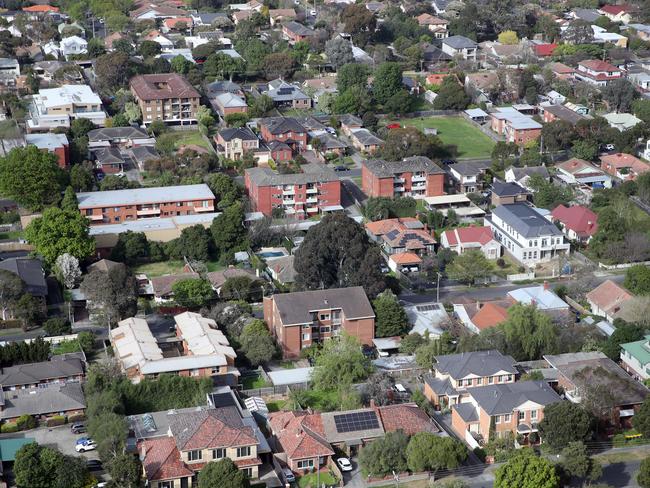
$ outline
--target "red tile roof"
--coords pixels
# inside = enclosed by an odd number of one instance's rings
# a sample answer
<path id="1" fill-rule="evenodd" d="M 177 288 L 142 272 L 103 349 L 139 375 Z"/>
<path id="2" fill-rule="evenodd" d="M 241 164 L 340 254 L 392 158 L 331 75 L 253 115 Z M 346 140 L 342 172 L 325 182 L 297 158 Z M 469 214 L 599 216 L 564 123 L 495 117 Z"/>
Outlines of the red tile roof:
<path id="1" fill-rule="evenodd" d="M 493 240 L 493 233 L 491 227 L 479 226 L 470 226 L 446 231 L 444 233 L 448 243 L 453 246 L 460 244 L 458 243 L 466 244 L 479 242 L 482 246 Z"/>
<path id="2" fill-rule="evenodd" d="M 578 205 L 567 207 L 563 205 L 558 205 L 551 213 L 554 220 L 558 220 L 568 229 L 572 230 L 582 237 L 594 236 L 598 228 L 597 222 L 598 216 L 591 210 L 585 207 Z"/>
<path id="3" fill-rule="evenodd" d="M 650 171 L 650 165 L 632 155 L 623 153 L 619 153 L 615 154 L 609 154 L 600 157 L 601 163 L 601 168 L 608 173 L 615 176 L 617 172 L 625 168 L 630 170 L 625 179 L 634 180 L 639 175 Z"/>
<path id="4" fill-rule="evenodd" d="M 558 44 L 552 43 L 548 44 L 534 44 L 534 51 L 537 56 L 547 57 L 552 55 L 554 50 L 558 47 Z"/>
<path id="5" fill-rule="evenodd" d="M 383 235 L 393 229 L 398 228 L 396 229 L 404 228 L 404 224 L 411 222 L 419 222 L 419 220 L 415 218 L 409 217 L 403 218 L 397 218 L 387 219 L 371 222 L 365 224 L 366 229 L 374 235 L 377 236 Z"/>
<path id="6" fill-rule="evenodd" d="M 157 438 L 144 440 L 138 443 L 138 451 L 144 454 L 143 466 L 146 476 L 149 481 L 158 480 L 165 480 L 189 476 L 193 476 L 193 471 L 187 468 L 182 460 L 173 437 L 161 437 Z"/>
<path id="7" fill-rule="evenodd" d="M 22 9 L 25 12 L 37 13 L 52 12 L 58 12 L 61 10 L 57 7 L 56 7 L 48 5 L 34 5 L 32 6 L 26 7 Z"/>
<path id="8" fill-rule="evenodd" d="M 180 447 L 183 451 L 190 450 L 229 447 L 247 446 L 259 444 L 252 428 L 247 426 L 239 426 L 235 428 L 228 425 L 222 420 L 211 414 L 208 414 L 192 435 Z"/>
<path id="9" fill-rule="evenodd" d="M 167 74 L 150 74 L 137 76 L 131 79 L 130 84 L 131 88 L 139 99 L 148 101 L 153 100 L 164 100 L 172 98 L 199 98 L 200 96 L 196 89 L 181 75 L 173 73 Z"/>
<path id="10" fill-rule="evenodd" d="M 190 17 L 176 17 L 174 18 L 169 18 L 164 20 L 164 25 L 169 28 L 175 28 L 178 23 L 184 23 L 187 27 L 191 27 L 193 24 L 193 19 Z"/>
<path id="11" fill-rule="evenodd" d="M 601 284 L 586 295 L 587 300 L 608 313 L 613 314 L 619 311 L 622 304 L 634 297 L 628 290 L 609 279 L 601 283 Z"/>
<path id="12" fill-rule="evenodd" d="M 613 15 L 617 15 L 621 13 L 626 13 L 632 11 L 632 7 L 629 5 L 604 5 L 598 9 L 602 12 Z"/>
<path id="13" fill-rule="evenodd" d="M 421 259 L 417 254 L 410 252 L 404 252 L 402 253 L 398 253 L 390 255 L 389 259 L 400 265 L 419 264 L 423 261 Z"/>
<path id="14" fill-rule="evenodd" d="M 321 456 L 330 456 L 334 453 L 325 436 L 322 420 L 320 413 L 311 413 L 304 411 L 275 412 L 269 415 L 269 421 L 271 428 L 284 452 L 289 459 L 300 459 Z"/>
<path id="15" fill-rule="evenodd" d="M 420 432 L 428 432 L 435 433 L 440 432 L 438 428 L 423 410 L 413 403 L 403 404 L 376 407 L 382 422 L 385 432 L 392 432 L 401 430 L 406 434 L 410 436 Z"/>
<path id="16" fill-rule="evenodd" d="M 504 322 L 508 317 L 508 313 L 507 308 L 501 306 L 495 303 L 488 302 L 482 306 L 478 312 L 471 318 L 472 323 L 480 330 L 482 330 L 496 326 Z"/>
<path id="17" fill-rule="evenodd" d="M 593 59 L 589 60 L 579 61 L 578 65 L 593 71 L 600 72 L 620 72 L 620 69 L 613 65 L 607 62 L 600 60 Z"/>

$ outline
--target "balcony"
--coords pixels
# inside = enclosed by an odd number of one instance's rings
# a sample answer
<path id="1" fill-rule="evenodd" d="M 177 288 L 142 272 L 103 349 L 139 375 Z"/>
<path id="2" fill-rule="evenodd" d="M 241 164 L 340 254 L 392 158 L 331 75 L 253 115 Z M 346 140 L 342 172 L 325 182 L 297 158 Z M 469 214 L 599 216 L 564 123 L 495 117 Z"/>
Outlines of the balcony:
<path id="1" fill-rule="evenodd" d="M 317 197 L 308 197 L 306 200 L 307 203 L 317 203 L 318 199 Z"/>
<path id="2" fill-rule="evenodd" d="M 405 181 L 405 179 L 400 177 L 395 177 L 393 181 L 395 182 L 393 183 L 404 183 Z"/>
<path id="3" fill-rule="evenodd" d="M 411 179 L 411 180 L 413 183 L 418 182 L 426 182 L 426 176 L 422 175 L 424 176 L 413 176 Z"/>
<path id="4" fill-rule="evenodd" d="M 292 189 L 288 190 L 283 190 L 282 195 L 288 196 L 296 194 L 294 193 L 296 192 Z"/>
<path id="5" fill-rule="evenodd" d="M 402 186 L 395 186 L 394 188 L 394 192 L 404 192 L 405 190 L 406 189 Z"/>
<path id="6" fill-rule="evenodd" d="M 102 214 L 95 214 L 86 216 L 92 221 L 102 221 L 104 217 L 103 216 Z"/>
<path id="7" fill-rule="evenodd" d="M 318 193 L 318 189 L 316 188 L 307 188 L 306 191 L 307 194 L 314 194 Z"/>
<path id="8" fill-rule="evenodd" d="M 214 212 L 214 207 L 215 206 L 211 205 L 206 207 L 202 206 L 198 206 L 194 207 L 194 209 L 195 211 L 200 213 L 205 212 Z"/>
<path id="9" fill-rule="evenodd" d="M 285 199 L 282 201 L 283 205 L 293 205 L 295 204 L 295 200 L 293 199 Z"/>
<path id="10" fill-rule="evenodd" d="M 137 209 L 137 215 L 140 216 L 145 216 L 160 215 L 160 208 L 145 208 L 141 209 Z"/>
<path id="11" fill-rule="evenodd" d="M 319 210 L 318 207 L 308 207 L 307 209 L 307 213 L 318 213 Z"/>

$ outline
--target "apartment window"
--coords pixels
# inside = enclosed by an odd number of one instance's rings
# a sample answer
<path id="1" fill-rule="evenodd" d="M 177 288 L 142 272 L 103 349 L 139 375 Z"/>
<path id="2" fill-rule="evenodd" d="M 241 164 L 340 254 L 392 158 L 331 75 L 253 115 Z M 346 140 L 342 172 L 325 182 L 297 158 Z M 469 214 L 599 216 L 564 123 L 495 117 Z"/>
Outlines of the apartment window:
<path id="1" fill-rule="evenodd" d="M 332 329 L 328 326 L 322 326 L 324 327 L 320 327 L 320 333 L 329 333 L 331 330 Z"/>
<path id="2" fill-rule="evenodd" d="M 91 209 L 86 209 L 85 211 L 85 215 L 88 216 L 92 216 L 93 214 L 93 210 Z"/>
<path id="3" fill-rule="evenodd" d="M 525 412 L 523 411 L 519 411 L 518 413 L 518 417 L 519 421 L 521 421 L 525 420 Z"/>
<path id="4" fill-rule="evenodd" d="M 120 220 L 120 218 L 121 217 L 118 216 L 114 217 L 114 221 L 117 222 L 121 221 Z"/>
<path id="5" fill-rule="evenodd" d="M 192 369 L 190 372 L 190 375 L 193 376 L 199 376 L 200 374 L 200 370 L 196 369 Z"/>
<path id="6" fill-rule="evenodd" d="M 197 461 L 202 459 L 202 451 L 200 450 L 191 450 L 193 451 L 188 451 L 188 460 L 191 461 Z"/>
<path id="7" fill-rule="evenodd" d="M 320 316 L 319 317 L 321 321 L 324 320 L 329 320 L 329 314 L 320 314 Z"/>
<path id="8" fill-rule="evenodd" d="M 495 377 L 492 376 L 488 377 L 488 384 L 490 384 L 490 385 L 494 383 L 494 378 Z"/>
<path id="9" fill-rule="evenodd" d="M 531 420 L 536 420 L 537 418 L 537 410 L 531 410 L 530 413 Z"/>
<path id="10" fill-rule="evenodd" d="M 304 329 L 310 329 L 311 327 L 311 325 L 307 324 L 303 324 L 302 327 Z"/>
<path id="11" fill-rule="evenodd" d="M 212 453 L 213 455 L 213 459 L 220 459 L 226 457 L 226 452 L 225 448 L 219 448 L 217 449 L 213 449 Z"/>
<path id="12" fill-rule="evenodd" d="M 147 112 L 151 112 L 152 111 L 152 107 L 148 106 L 146 109 Z"/>
<path id="13" fill-rule="evenodd" d="M 248 467 L 241 470 L 241 471 L 245 472 L 245 473 L 248 478 L 252 478 L 253 474 L 253 468 Z"/>
<path id="14" fill-rule="evenodd" d="M 504 422 L 507 423 L 511 421 L 511 414 L 505 414 L 504 417 Z"/>
<path id="15" fill-rule="evenodd" d="M 314 467 L 314 463 L 313 459 L 310 459 L 306 460 L 298 460 L 297 465 L 298 469 L 310 469 Z"/>
<path id="16" fill-rule="evenodd" d="M 250 456 L 251 452 L 251 447 L 249 446 L 243 446 L 245 447 L 241 447 L 237 448 L 237 454 L 236 454 L 238 458 Z"/>
<path id="17" fill-rule="evenodd" d="M 309 333 L 306 333 L 302 334 L 302 340 L 305 341 L 309 341 L 310 339 L 310 335 Z"/>

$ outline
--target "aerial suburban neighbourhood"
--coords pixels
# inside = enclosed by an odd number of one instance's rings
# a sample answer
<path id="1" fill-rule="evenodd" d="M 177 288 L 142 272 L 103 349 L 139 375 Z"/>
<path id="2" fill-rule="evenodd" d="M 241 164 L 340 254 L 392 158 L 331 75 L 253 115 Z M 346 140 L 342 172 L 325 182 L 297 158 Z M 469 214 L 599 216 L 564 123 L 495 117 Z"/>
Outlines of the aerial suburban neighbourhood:
<path id="1" fill-rule="evenodd" d="M 241 3 L 209 0 L 0 0 L 0 488 L 477 488 L 650 487 L 650 2 L 639 0 L 524 1 L 518 0 L 251 0 Z"/>

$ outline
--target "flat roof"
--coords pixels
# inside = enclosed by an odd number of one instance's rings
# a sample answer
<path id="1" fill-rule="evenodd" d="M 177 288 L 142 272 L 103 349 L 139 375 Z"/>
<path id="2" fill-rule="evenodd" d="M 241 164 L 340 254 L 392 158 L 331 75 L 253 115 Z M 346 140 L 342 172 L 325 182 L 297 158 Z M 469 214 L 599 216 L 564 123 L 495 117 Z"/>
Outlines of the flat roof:
<path id="1" fill-rule="evenodd" d="M 98 235 L 117 234 L 129 231 L 138 232 L 142 232 L 158 230 L 165 230 L 174 229 L 181 225 L 210 224 L 212 220 L 221 214 L 221 212 L 214 212 L 164 218 L 149 218 L 132 221 L 127 221 L 119 223 L 93 226 L 89 227 L 89 235 L 93 236 Z"/>
<path id="2" fill-rule="evenodd" d="M 193 185 L 187 185 L 163 187 L 143 188 L 118 190 L 77 193 L 77 199 L 79 203 L 79 208 L 104 207 L 109 207 L 117 205 L 133 205 L 149 203 L 185 201 L 188 200 L 201 200 L 210 199 L 214 200 L 215 196 L 206 184 L 197 184 Z"/>
<path id="3" fill-rule="evenodd" d="M 274 386 L 290 385 L 294 384 L 307 383 L 311 380 L 311 376 L 314 369 L 313 367 L 307 367 L 303 368 L 299 368 L 271 371 L 267 373 L 271 381 Z"/>
<path id="4" fill-rule="evenodd" d="M 430 205 L 438 205 L 456 203 L 467 203 L 472 201 L 464 194 L 455 194 L 453 195 L 445 195 L 429 197 L 424 198 L 425 202 Z"/>

